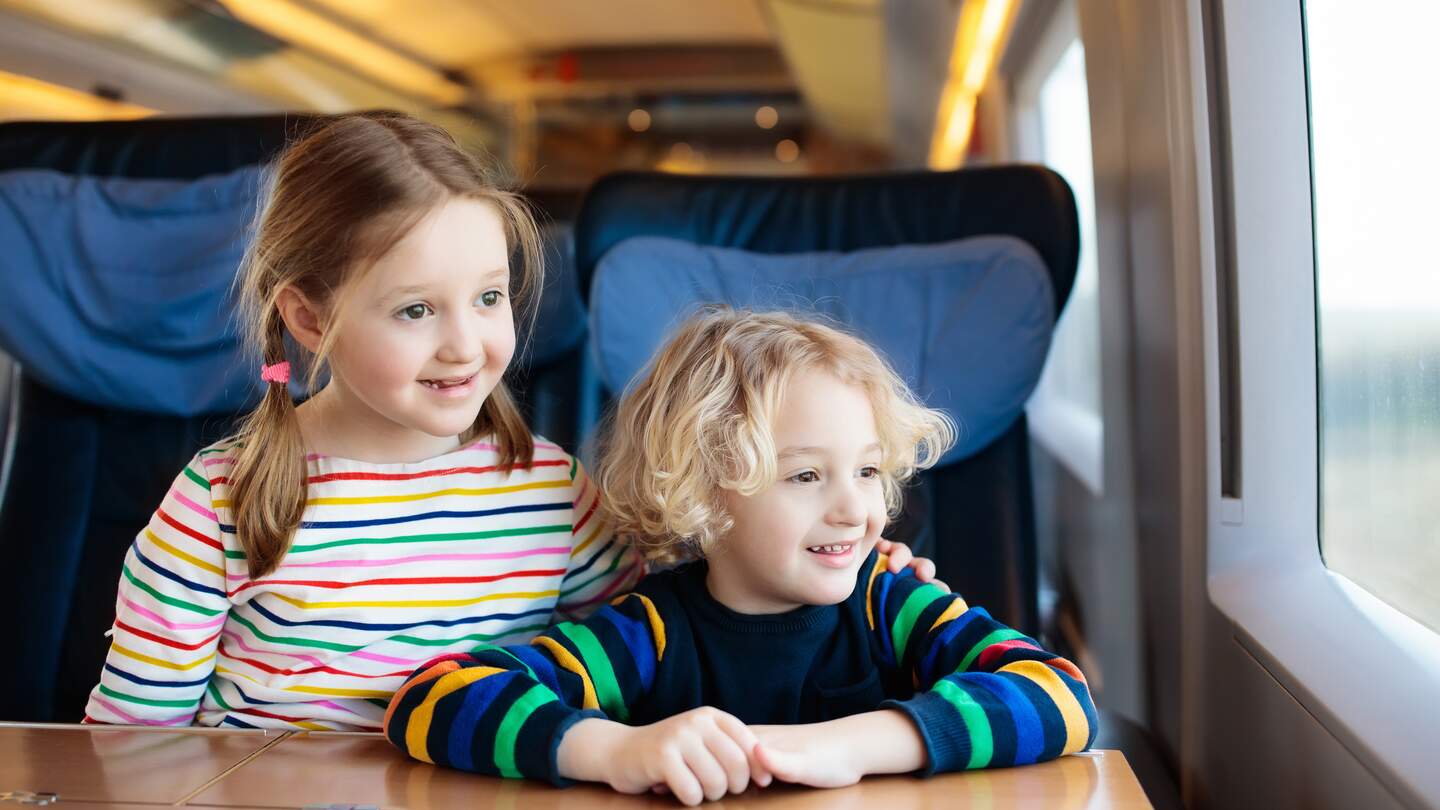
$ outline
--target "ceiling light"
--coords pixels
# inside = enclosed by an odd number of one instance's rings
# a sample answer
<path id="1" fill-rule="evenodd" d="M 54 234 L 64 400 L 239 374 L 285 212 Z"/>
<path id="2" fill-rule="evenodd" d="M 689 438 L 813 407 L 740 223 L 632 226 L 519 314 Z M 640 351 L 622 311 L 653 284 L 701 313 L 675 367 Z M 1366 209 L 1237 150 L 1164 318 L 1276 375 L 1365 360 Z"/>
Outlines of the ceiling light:
<path id="1" fill-rule="evenodd" d="M 940 170 L 957 168 L 963 164 L 973 129 L 976 103 L 998 56 L 1006 27 L 1014 7 L 1014 0 L 970 0 L 961 7 L 947 80 L 941 95 L 928 163 L 930 168 Z"/>
<path id="2" fill-rule="evenodd" d="M 755 123 L 761 128 L 767 130 L 774 128 L 778 124 L 779 118 L 778 111 L 772 106 L 767 105 L 757 108 L 755 115 Z"/>
<path id="3" fill-rule="evenodd" d="M 629 113 L 627 121 L 630 129 L 637 133 L 644 132 L 650 128 L 652 122 L 651 115 L 644 109 L 636 108 Z"/>
<path id="4" fill-rule="evenodd" d="M 142 118 L 154 114 L 154 110 L 138 105 L 102 98 L 91 94 L 32 78 L 0 71 L 0 119 L 9 120 L 25 119 L 32 120 L 58 119 L 63 120 L 94 120 Z"/>

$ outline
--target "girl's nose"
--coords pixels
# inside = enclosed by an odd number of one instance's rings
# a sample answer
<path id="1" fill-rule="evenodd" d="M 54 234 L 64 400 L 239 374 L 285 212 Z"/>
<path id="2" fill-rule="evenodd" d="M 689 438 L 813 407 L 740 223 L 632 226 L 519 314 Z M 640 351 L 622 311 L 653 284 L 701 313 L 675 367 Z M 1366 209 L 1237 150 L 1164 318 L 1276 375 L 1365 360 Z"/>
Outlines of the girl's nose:
<path id="1" fill-rule="evenodd" d="M 483 361 L 484 357 L 484 341 L 481 326 L 475 319 L 464 317 L 449 318 L 436 354 L 436 358 L 443 362 L 465 365 L 474 363 L 477 359 Z"/>

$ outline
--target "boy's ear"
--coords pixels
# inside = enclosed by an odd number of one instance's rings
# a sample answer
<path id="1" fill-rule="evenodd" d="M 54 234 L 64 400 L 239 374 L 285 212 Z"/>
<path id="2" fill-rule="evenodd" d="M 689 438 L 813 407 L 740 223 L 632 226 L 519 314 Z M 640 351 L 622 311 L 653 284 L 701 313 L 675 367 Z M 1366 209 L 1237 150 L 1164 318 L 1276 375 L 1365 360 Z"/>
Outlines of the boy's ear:
<path id="1" fill-rule="evenodd" d="M 293 287 L 285 287 L 279 293 L 276 300 L 276 305 L 282 320 L 292 337 L 308 351 L 313 354 L 318 352 L 323 336 L 321 313 L 305 296 Z"/>

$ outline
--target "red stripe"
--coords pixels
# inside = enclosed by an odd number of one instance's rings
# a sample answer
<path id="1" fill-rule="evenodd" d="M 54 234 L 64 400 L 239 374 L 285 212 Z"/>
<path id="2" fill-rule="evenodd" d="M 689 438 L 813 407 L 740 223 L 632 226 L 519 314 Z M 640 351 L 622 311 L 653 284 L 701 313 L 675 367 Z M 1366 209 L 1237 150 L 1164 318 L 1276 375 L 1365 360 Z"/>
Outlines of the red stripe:
<path id="1" fill-rule="evenodd" d="M 1013 639 L 989 645 L 978 657 L 977 666 L 983 670 L 988 670 L 992 661 L 1009 650 L 1019 648 L 1035 650 L 1040 650 L 1036 646 L 1021 639 Z"/>
<path id="2" fill-rule="evenodd" d="M 272 674 L 281 675 L 296 675 L 320 672 L 358 678 L 371 678 L 404 677 L 410 675 L 413 670 L 409 669 L 396 672 L 369 675 L 337 669 L 326 666 L 318 666 L 301 669 L 283 669 L 266 664 L 258 660 L 235 655 L 228 651 L 222 641 L 220 648 L 220 654 L 231 660 L 239 661 Z"/>
<path id="3" fill-rule="evenodd" d="M 516 571 L 498 575 L 473 577 L 428 577 L 406 578 L 386 578 L 346 582 L 307 580 L 290 580 L 268 579 L 246 582 L 228 595 L 233 596 L 251 587 L 258 586 L 294 585 L 332 589 L 340 589 L 376 585 L 464 584 L 484 583 L 519 577 L 545 577 L 563 575 L 566 569 L 537 569 Z"/>
<path id="4" fill-rule="evenodd" d="M 155 513 L 167 524 L 188 536 L 212 548 L 223 551 L 223 546 L 219 541 L 206 536 L 187 526 L 158 507 Z"/>
<path id="5" fill-rule="evenodd" d="M 238 707 L 231 710 L 232 712 L 259 716 L 283 721 L 293 723 L 315 722 L 312 718 L 296 717 L 291 717 L 264 711 L 259 709 L 244 707 Z"/>
<path id="6" fill-rule="evenodd" d="M 307 478 L 307 483 L 313 484 L 331 481 L 348 480 L 382 481 L 409 480 L 458 474 L 480 474 L 493 472 L 501 468 L 497 465 L 480 467 L 466 466 L 408 473 L 335 472 Z M 568 462 L 560 460 L 535 461 L 528 465 L 519 465 L 514 468 L 519 470 L 543 467 L 568 466 Z"/>
<path id="7" fill-rule="evenodd" d="M 213 487 L 219 485 L 227 485 L 230 483 L 230 479 L 224 475 L 219 477 L 208 479 Z"/>
<path id="8" fill-rule="evenodd" d="M 592 502 L 589 508 L 583 517 L 573 528 L 572 534 L 578 535 L 584 526 L 595 512 L 599 501 L 597 496 Z"/>
<path id="9" fill-rule="evenodd" d="M 117 619 L 116 626 L 135 636 L 177 649 L 193 651 L 198 650 L 211 642 L 220 635 L 220 631 L 194 644 L 185 644 L 166 637 L 147 632 L 128 625 Z"/>

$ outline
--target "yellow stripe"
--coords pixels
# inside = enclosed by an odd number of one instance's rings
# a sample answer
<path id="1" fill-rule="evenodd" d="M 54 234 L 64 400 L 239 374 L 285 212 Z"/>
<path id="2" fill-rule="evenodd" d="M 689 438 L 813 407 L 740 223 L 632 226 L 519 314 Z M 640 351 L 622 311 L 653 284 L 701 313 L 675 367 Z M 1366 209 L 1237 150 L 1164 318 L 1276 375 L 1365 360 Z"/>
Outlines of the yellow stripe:
<path id="1" fill-rule="evenodd" d="M 617 597 L 611 601 L 610 605 L 617 606 L 622 602 L 632 597 L 640 600 L 645 609 L 655 642 L 657 661 L 662 660 L 666 645 L 666 638 L 664 624 L 651 600 L 642 594 L 630 593 Z"/>
<path id="2" fill-rule="evenodd" d="M 596 523 L 588 537 L 578 546 L 573 549 L 570 555 L 572 559 L 582 553 L 601 533 L 601 531 L 604 527 L 604 523 L 596 516 Z"/>
<path id="3" fill-rule="evenodd" d="M 388 699 L 394 696 L 392 692 L 377 690 L 337 689 L 315 687 L 293 686 L 282 688 L 282 691 L 326 696 L 364 698 L 375 698 Z M 221 666 L 216 666 L 216 672 L 234 676 L 244 679 L 262 687 L 273 688 L 273 686 L 246 673 Z"/>
<path id="4" fill-rule="evenodd" d="M 932 624 L 928 632 L 933 632 L 941 625 L 958 617 L 964 613 L 968 608 L 963 599 L 956 598 L 936 620 Z"/>
<path id="5" fill-rule="evenodd" d="M 222 568 L 206 562 L 194 556 L 184 552 L 164 541 L 147 528 L 144 532 L 147 538 L 153 543 L 173 556 L 185 561 L 201 569 L 223 577 L 226 573 Z"/>
<path id="6" fill-rule="evenodd" d="M 1042 662 L 1033 660 L 1022 660 L 1005 665 L 998 671 L 1015 673 L 1034 682 L 1044 690 L 1061 713 L 1067 730 L 1067 739 L 1061 755 L 1072 753 L 1083 749 L 1089 734 L 1088 724 L 1083 710 L 1074 696 L 1055 671 Z"/>
<path id="7" fill-rule="evenodd" d="M 378 607 L 450 607 L 467 606 L 489 601 L 512 599 L 527 599 L 558 598 L 559 590 L 548 590 L 537 592 L 509 592 L 473 598 L 452 600 L 354 601 L 334 602 L 302 600 L 272 592 L 270 595 L 296 607 L 307 610 L 337 608 Z"/>
<path id="8" fill-rule="evenodd" d="M 583 687 L 583 709 L 599 709 L 599 704 L 592 681 L 582 663 L 558 642 L 552 638 L 545 636 L 539 636 L 532 640 L 531 644 L 542 647 L 549 651 L 552 655 L 563 668 L 575 674 L 581 679 Z"/>
<path id="9" fill-rule="evenodd" d="M 306 505 L 359 505 L 410 502 L 454 495 L 463 496 L 476 496 L 511 493 L 531 490 L 555 488 L 565 488 L 571 485 L 569 481 L 545 481 L 507 486 L 486 488 L 454 488 L 425 493 L 381 496 L 315 498 L 307 500 Z M 229 508 L 230 501 L 223 499 L 212 500 L 212 509 Z"/>
<path id="10" fill-rule="evenodd" d="M 866 616 L 869 629 L 874 632 L 875 624 L 873 602 L 873 585 L 875 580 L 886 568 L 888 561 L 888 555 L 879 554 L 867 582 L 866 591 Z"/>
<path id="11" fill-rule="evenodd" d="M 113 650 L 133 659 L 162 668 L 180 671 L 186 671 L 202 665 L 215 658 L 215 652 L 209 655 L 188 664 L 180 664 L 149 656 L 126 648 L 117 643 L 112 643 Z"/>
<path id="12" fill-rule="evenodd" d="M 471 667 L 449 673 L 438 680 L 427 694 L 423 702 L 411 713 L 406 730 L 406 749 L 414 757 L 433 764 L 428 752 L 426 741 L 436 705 L 440 699 L 457 690 L 491 675 L 507 671 L 496 667 Z"/>

